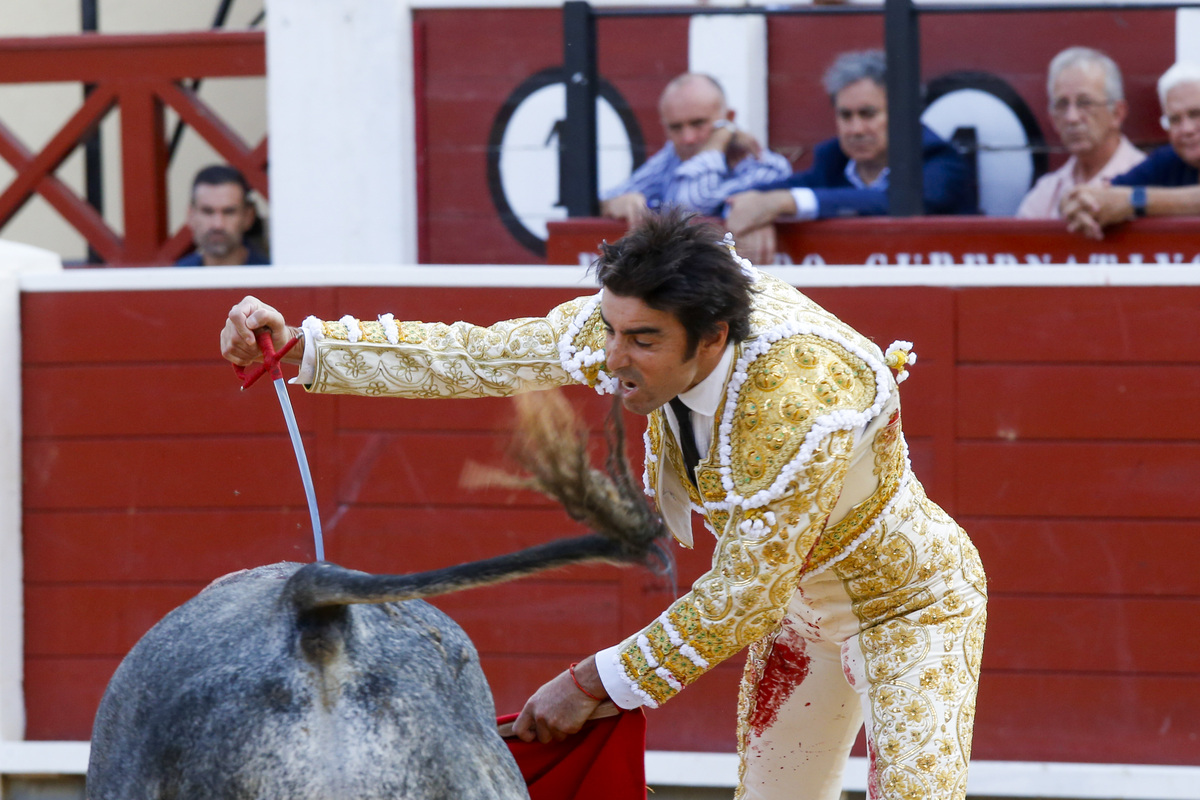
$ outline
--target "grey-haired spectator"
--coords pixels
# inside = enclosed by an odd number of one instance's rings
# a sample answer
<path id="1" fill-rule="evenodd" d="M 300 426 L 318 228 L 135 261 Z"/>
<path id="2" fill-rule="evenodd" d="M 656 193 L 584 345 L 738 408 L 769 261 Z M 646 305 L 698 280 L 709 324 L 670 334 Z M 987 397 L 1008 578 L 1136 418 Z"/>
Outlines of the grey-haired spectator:
<path id="1" fill-rule="evenodd" d="M 1116 223 L 1144 216 L 1200 216 L 1200 65 L 1180 62 L 1168 69 L 1158 81 L 1158 94 L 1163 112 L 1161 122 L 1168 135 L 1169 144 L 1159 147 L 1144 161 L 1113 180 L 1111 186 L 1085 186 L 1076 188 L 1063 200 L 1062 209 L 1070 230 L 1095 239 L 1102 238 L 1104 228 Z"/>
<path id="2" fill-rule="evenodd" d="M 822 81 L 834 107 L 837 136 L 816 146 L 811 169 L 731 197 L 725 222 L 737 239 L 739 251 L 754 262 L 766 263 L 775 259 L 775 220 L 783 215 L 805 220 L 844 216 L 883 215 L 888 212 L 888 116 L 884 52 L 877 50 L 841 54 L 827 71 Z M 976 201 L 969 188 L 967 165 L 953 146 L 922 125 L 923 203 L 927 214 L 963 214 L 976 212 Z"/>
<path id="3" fill-rule="evenodd" d="M 1102 184 L 1128 171 L 1145 159 L 1145 154 L 1123 135 L 1121 129 L 1127 114 L 1121 73 L 1116 63 L 1102 52 L 1087 47 L 1071 47 L 1057 54 L 1049 64 L 1047 87 L 1051 120 L 1069 157 L 1062 167 L 1040 178 L 1023 199 L 1016 213 L 1017 218 L 1059 218 L 1061 201 L 1074 187 L 1086 184 Z"/>

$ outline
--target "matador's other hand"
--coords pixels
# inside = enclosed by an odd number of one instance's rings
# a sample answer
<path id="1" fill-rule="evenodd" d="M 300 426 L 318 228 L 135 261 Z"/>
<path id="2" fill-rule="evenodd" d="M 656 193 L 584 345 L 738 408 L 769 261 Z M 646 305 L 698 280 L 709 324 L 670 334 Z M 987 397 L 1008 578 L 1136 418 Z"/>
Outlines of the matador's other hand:
<path id="1" fill-rule="evenodd" d="M 538 689 L 525 705 L 513 724 L 513 733 L 523 741 L 530 742 L 536 739 L 543 743 L 564 738 L 579 731 L 600 703 L 605 694 L 594 665 L 594 658 L 590 658 L 579 664 L 573 679 L 569 671 L 564 671 Z M 592 696 L 583 692 L 576 681 L 590 692 Z"/>

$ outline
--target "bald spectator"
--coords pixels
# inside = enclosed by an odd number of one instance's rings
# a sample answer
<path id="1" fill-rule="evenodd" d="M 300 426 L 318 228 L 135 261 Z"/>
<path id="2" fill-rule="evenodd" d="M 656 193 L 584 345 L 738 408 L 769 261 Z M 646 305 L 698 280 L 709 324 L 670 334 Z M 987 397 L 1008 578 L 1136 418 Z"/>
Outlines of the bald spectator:
<path id="1" fill-rule="evenodd" d="M 1146 158 L 1122 133 L 1121 129 L 1127 114 L 1121 73 L 1115 62 L 1101 51 L 1083 47 L 1071 47 L 1057 54 L 1050 63 L 1047 88 L 1052 123 L 1070 157 L 1061 168 L 1040 178 L 1021 202 L 1016 217 L 1049 219 L 1060 218 L 1060 202 L 1077 185 L 1104 183 L 1126 172 Z"/>
<path id="2" fill-rule="evenodd" d="M 270 265 L 269 258 L 250 244 L 246 237 L 258 217 L 248 182 L 237 169 L 223 165 L 214 165 L 203 169 L 194 177 L 187 221 L 193 235 L 195 251 L 176 262 L 177 267 L 250 266 Z"/>
<path id="3" fill-rule="evenodd" d="M 1158 81 L 1158 93 L 1163 112 L 1161 122 L 1168 135 L 1169 143 L 1155 150 L 1146 160 L 1113 180 L 1111 186 L 1081 186 L 1071 191 L 1062 203 L 1063 216 L 1068 220 L 1068 229 L 1094 239 L 1102 239 L 1104 227 L 1143 216 L 1200 216 L 1200 64 L 1176 63 Z"/>
<path id="4" fill-rule="evenodd" d="M 685 73 L 670 81 L 659 99 L 659 114 L 668 143 L 621 184 L 603 194 L 600 211 L 604 216 L 623 219 L 633 226 L 658 207 L 671 205 L 711 216 L 718 216 L 727 198 L 756 184 L 785 177 L 791 172 L 790 163 L 783 156 L 763 149 L 754 137 L 734 124 L 734 111 L 728 109 L 724 92 L 716 80 L 704 74 Z"/>

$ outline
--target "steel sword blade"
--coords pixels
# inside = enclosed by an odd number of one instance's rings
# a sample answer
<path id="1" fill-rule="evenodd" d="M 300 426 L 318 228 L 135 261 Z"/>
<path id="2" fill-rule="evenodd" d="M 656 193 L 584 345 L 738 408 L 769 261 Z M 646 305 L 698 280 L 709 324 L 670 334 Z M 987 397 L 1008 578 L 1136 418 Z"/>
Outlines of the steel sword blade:
<path id="1" fill-rule="evenodd" d="M 319 513 L 317 507 L 315 492 L 303 444 L 279 363 L 283 356 L 299 341 L 293 337 L 277 354 L 274 350 L 270 329 L 263 328 L 256 331 L 256 338 L 263 355 L 263 363 L 254 370 L 248 370 L 238 365 L 233 365 L 235 372 L 242 381 L 241 390 L 246 389 L 267 372 L 271 373 L 298 464 L 309 510 L 314 536 L 316 561 L 324 561 L 323 538 Z"/>
<path id="2" fill-rule="evenodd" d="M 302 439 L 294 414 L 286 386 L 286 382 L 281 375 L 273 381 L 285 419 L 297 460 L 309 510 L 314 537 L 316 557 L 316 561 L 324 561 L 323 537 L 314 488 Z"/>

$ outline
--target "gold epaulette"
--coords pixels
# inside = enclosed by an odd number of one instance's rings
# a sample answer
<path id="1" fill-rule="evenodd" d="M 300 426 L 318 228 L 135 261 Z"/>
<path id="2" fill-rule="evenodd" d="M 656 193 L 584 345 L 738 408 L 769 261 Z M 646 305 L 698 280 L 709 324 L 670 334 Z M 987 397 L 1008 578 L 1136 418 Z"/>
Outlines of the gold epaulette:
<path id="1" fill-rule="evenodd" d="M 768 490 L 797 458 L 815 422 L 823 416 L 843 411 L 862 413 L 876 401 L 876 377 L 871 367 L 840 344 L 811 333 L 781 338 L 748 364 L 733 413 L 729 436 L 731 489 L 742 497 L 748 498 Z"/>

